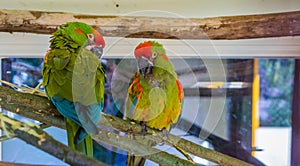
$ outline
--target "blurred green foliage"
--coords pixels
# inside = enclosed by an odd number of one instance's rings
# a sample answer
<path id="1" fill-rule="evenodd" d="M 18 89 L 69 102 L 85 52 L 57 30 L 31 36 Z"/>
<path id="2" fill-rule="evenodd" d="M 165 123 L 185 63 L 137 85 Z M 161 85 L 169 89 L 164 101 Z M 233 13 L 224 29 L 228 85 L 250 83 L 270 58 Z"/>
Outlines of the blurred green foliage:
<path id="1" fill-rule="evenodd" d="M 260 126 L 275 126 L 286 127 L 291 125 L 291 107 L 293 86 L 294 70 L 294 59 L 260 59 L 259 62 L 260 86 L 260 102 L 259 106 L 260 114 Z"/>

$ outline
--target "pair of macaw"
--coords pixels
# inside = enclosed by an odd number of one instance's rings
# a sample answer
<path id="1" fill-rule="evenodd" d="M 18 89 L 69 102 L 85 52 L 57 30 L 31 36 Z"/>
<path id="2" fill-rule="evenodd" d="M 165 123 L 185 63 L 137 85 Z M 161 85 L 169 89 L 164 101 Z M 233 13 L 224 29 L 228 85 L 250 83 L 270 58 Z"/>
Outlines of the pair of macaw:
<path id="1" fill-rule="evenodd" d="M 42 69 L 43 73 L 43 83 L 47 94 L 51 101 L 65 118 L 68 138 L 68 142 L 69 146 L 85 154 L 90 157 L 97 156 L 97 143 L 92 141 L 91 134 L 98 134 L 98 129 L 97 125 L 101 117 L 101 112 L 103 108 L 105 72 L 100 61 L 105 45 L 104 39 L 99 32 L 87 24 L 79 22 L 70 22 L 61 26 L 53 35 L 51 39 L 50 49 L 45 56 Z M 183 90 L 175 72 L 173 64 L 170 62 L 162 45 L 154 41 L 147 41 L 140 44 L 135 48 L 134 52 L 138 65 L 139 70 L 133 78 L 128 89 L 128 95 L 126 103 L 126 117 L 145 124 L 149 127 L 169 131 L 172 124 L 177 122 L 181 113 L 183 97 Z M 130 165 L 141 164 L 131 158 L 127 164 Z"/>

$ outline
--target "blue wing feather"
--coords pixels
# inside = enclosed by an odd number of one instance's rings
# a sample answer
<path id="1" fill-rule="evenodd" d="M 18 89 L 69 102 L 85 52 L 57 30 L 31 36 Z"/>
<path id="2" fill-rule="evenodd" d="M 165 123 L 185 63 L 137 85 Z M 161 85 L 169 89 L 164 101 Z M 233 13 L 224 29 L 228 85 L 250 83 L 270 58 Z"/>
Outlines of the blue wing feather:
<path id="1" fill-rule="evenodd" d="M 101 117 L 101 113 L 103 106 L 103 102 L 97 103 L 99 104 L 94 104 L 87 106 L 86 107 L 85 113 L 80 112 L 80 110 L 75 108 L 75 103 L 72 102 L 56 95 L 50 98 L 51 102 L 55 105 L 58 111 L 65 117 L 70 119 L 80 127 L 77 132 L 76 135 L 74 142 L 77 144 L 84 140 L 84 138 L 88 135 L 87 131 L 95 134 L 96 132 L 93 128 L 98 123 Z M 89 117 L 84 117 L 87 116 Z"/>

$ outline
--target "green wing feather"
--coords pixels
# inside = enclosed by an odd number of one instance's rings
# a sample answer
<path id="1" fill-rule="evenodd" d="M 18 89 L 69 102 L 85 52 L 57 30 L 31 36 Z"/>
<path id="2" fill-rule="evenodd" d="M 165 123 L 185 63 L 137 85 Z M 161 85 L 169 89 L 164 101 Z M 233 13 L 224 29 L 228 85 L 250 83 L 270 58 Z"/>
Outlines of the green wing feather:
<path id="1" fill-rule="evenodd" d="M 103 100 L 104 92 L 104 69 L 103 69 L 99 60 L 97 56 L 88 50 L 82 49 L 79 53 L 75 63 L 75 66 L 73 72 L 73 83 L 72 81 L 73 89 L 73 100 L 76 102 L 80 102 L 85 105 L 87 105 L 97 103 L 102 100 Z M 90 86 L 92 82 L 96 86 L 94 87 Z"/>
<path id="2" fill-rule="evenodd" d="M 104 79 L 105 73 L 103 68 L 97 56 L 91 52 L 87 50 L 83 49 L 78 54 L 64 49 L 55 49 L 51 50 L 47 57 L 47 61 L 44 63 L 43 70 L 43 83 L 47 88 L 47 93 L 49 97 L 56 95 L 58 95 L 71 101 L 78 101 L 85 105 L 93 104 L 98 103 L 103 100 L 104 92 L 103 85 L 104 87 Z M 93 82 L 95 86 L 90 87 Z"/>

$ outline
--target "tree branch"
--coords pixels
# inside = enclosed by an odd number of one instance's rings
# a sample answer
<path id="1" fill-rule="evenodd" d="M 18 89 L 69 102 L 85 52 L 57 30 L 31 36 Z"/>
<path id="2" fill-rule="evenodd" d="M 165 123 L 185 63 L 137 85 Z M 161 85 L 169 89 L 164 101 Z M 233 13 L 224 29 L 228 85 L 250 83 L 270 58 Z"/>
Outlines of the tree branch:
<path id="1" fill-rule="evenodd" d="M 170 143 L 175 144 L 179 147 L 191 154 L 195 155 L 221 165 L 233 166 L 250 165 L 252 165 L 245 162 L 218 152 L 198 145 L 194 143 L 171 134 L 167 135 L 170 142 Z M 101 124 L 106 126 L 110 126 L 117 130 L 124 131 L 124 132 L 128 130 L 129 129 L 134 132 L 140 132 L 142 129 L 141 125 L 132 123 L 130 123 L 121 119 L 120 118 L 109 115 L 108 115 L 103 116 L 107 119 L 107 121 L 101 120 Z M 151 136 L 147 137 L 147 138 L 157 142 L 161 141 L 164 136 L 163 133 L 156 130 L 155 129 L 147 128 L 148 132 L 151 133 L 155 133 L 155 136 Z"/>
<path id="2" fill-rule="evenodd" d="M 64 124 L 63 118 L 58 112 L 49 114 L 52 111 L 57 110 L 50 104 L 46 104 L 49 102 L 47 98 L 30 94 L 24 93 L 19 92 L 6 87 L 0 86 L 0 106 L 3 108 L 26 117 L 32 118 L 36 120 L 41 121 L 40 117 L 44 117 L 42 122 L 46 123 L 49 122 L 58 127 L 62 125 L 57 126 L 52 122 L 59 122 L 59 124 Z M 182 159 L 178 157 L 159 150 L 141 144 L 126 137 L 122 137 L 116 134 L 100 129 L 100 134 L 92 136 L 96 141 L 105 143 L 110 144 L 128 151 L 132 153 L 141 154 L 148 154 L 144 157 L 146 158 L 163 165 L 195 165 L 189 161 Z M 40 108 L 39 111 L 34 110 L 36 102 L 34 101 L 35 99 L 45 104 L 44 108 L 38 104 L 37 107 Z M 15 134 L 10 136 L 16 136 L 24 139 L 23 137 L 19 137 L 23 134 L 22 132 L 20 136 Z M 4 99 L 7 95 L 11 97 Z M 25 102 L 31 102 L 31 105 Z M 46 147 L 46 152 L 47 151 L 49 147 Z M 25 137 L 26 143 L 28 141 Z M 38 111 L 38 115 L 34 115 L 37 113 Z M 65 128 L 65 126 L 62 127 Z"/>
<path id="3" fill-rule="evenodd" d="M 255 15 L 233 16 L 209 18 L 174 18 L 152 17 L 146 17 L 124 16 L 120 17 L 114 16 L 107 16 L 85 15 L 56 12 L 27 11 L 23 10 L 0 10 L 0 31 L 5 32 L 25 32 L 43 34 L 49 34 L 53 32 L 61 25 L 67 22 L 74 21 L 80 21 L 99 28 L 104 36 L 113 37 L 146 38 L 177 39 L 237 39 L 260 38 L 270 37 L 293 36 L 300 36 L 300 11 L 290 12 Z"/>
<path id="4" fill-rule="evenodd" d="M 174 155 L 172 155 L 168 153 L 145 145 L 140 143 L 141 142 L 136 139 L 132 139 L 126 136 L 120 136 L 116 134 L 104 130 L 100 130 L 100 133 L 92 136 L 95 141 L 99 142 L 103 142 L 125 150 L 131 153 L 141 156 L 145 157 L 147 159 L 151 160 L 164 166 L 176 165 L 189 166 L 195 166 L 195 164 L 187 160 L 185 160 Z M 146 140 L 146 138 L 142 140 L 141 141 L 142 142 Z"/>
<path id="5" fill-rule="evenodd" d="M 19 114 L 26 117 L 34 117 L 33 119 L 40 121 L 47 124 L 48 122 L 52 125 L 63 128 L 66 127 L 62 126 L 63 120 L 62 116 L 56 111 L 55 107 L 50 104 L 47 98 L 29 94 L 22 93 L 8 88 L 6 87 L 0 86 L 0 103 L 1 107 L 8 110 Z M 202 147 L 196 144 L 186 140 L 170 134 L 169 137 L 170 141 L 174 143 L 181 148 L 186 151 L 190 153 L 221 165 L 239 165 L 237 166 L 246 165 L 250 165 L 250 164 L 226 155 L 220 153 L 207 148 Z M 104 114 L 103 115 L 104 118 L 101 118 L 100 124 L 105 126 L 111 128 L 115 129 L 119 131 L 128 131 L 129 129 L 135 132 L 141 132 L 141 126 L 137 124 L 134 124 L 116 117 Z M 128 143 L 131 140 L 124 140 L 120 145 L 120 138 L 115 140 L 113 138 L 119 137 L 111 133 L 109 134 L 104 131 L 97 136 L 93 136 L 94 139 L 114 145 L 119 144 L 118 148 L 119 147 L 129 150 L 134 146 Z M 157 137 L 149 137 L 149 139 L 157 140 L 157 138 L 161 138 L 163 137 L 162 133 L 152 129 L 148 128 L 149 133 L 156 133 Z M 36 114 L 35 108 L 39 108 L 39 116 L 33 116 L 30 114 Z M 24 103 L 24 98 L 30 98 L 29 101 L 33 104 L 28 104 Z M 8 96 L 13 96 L 13 100 L 6 97 Z M 147 157 L 151 160 L 157 156 L 150 156 L 153 158 Z M 159 157 L 161 153 L 154 153 Z M 23 109 L 28 109 L 25 111 L 21 111 L 21 107 Z M 51 119 L 44 118 L 43 120 L 42 117 L 48 117 Z M 35 100 L 39 101 L 38 104 Z M 135 152 L 141 152 L 139 151 L 132 151 Z M 34 105 L 35 102 L 37 106 Z"/>
<path id="6" fill-rule="evenodd" d="M 51 125 L 61 128 L 65 129 L 65 127 L 64 118 L 56 111 L 54 107 L 52 107 L 48 99 L 43 97 L 18 92 L 9 88 L 2 86 L 0 86 L 0 106 L 5 109 L 23 116 L 26 117 Z M 43 105 L 40 104 L 45 104 Z"/>
<path id="7" fill-rule="evenodd" d="M 40 129 L 36 126 L 30 126 L 16 120 L 12 119 L 5 115 L 1 113 L 0 114 L 0 123 L 1 121 L 0 127 L 3 131 L 4 130 L 7 135 L 10 133 L 20 138 L 26 142 L 46 152 L 53 155 L 62 160 L 72 165 L 101 165 L 105 166 L 105 164 L 101 163 L 96 160 L 92 158 L 88 158 L 84 155 L 68 147 L 57 141 L 47 134 L 47 133 Z"/>
<path id="8" fill-rule="evenodd" d="M 9 134 L 9 138 L 7 135 L 2 135 L 0 138 L 0 142 L 2 142 L 13 138 L 18 137 L 14 134 Z M 38 125 L 38 128 L 42 129 L 42 130 L 51 126 L 47 125 L 48 124 L 40 124 L 42 125 Z"/>

